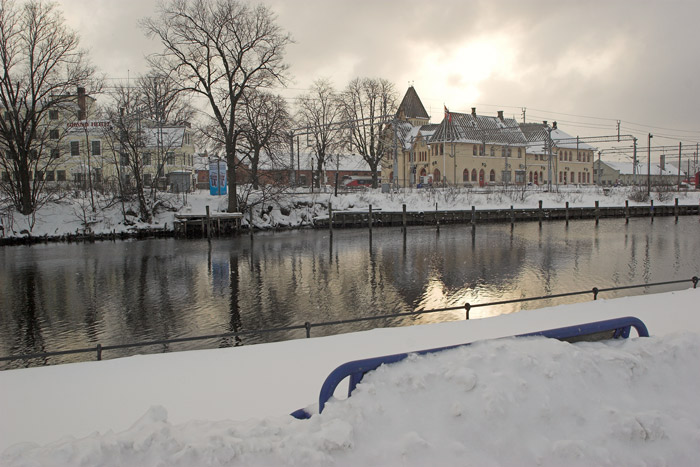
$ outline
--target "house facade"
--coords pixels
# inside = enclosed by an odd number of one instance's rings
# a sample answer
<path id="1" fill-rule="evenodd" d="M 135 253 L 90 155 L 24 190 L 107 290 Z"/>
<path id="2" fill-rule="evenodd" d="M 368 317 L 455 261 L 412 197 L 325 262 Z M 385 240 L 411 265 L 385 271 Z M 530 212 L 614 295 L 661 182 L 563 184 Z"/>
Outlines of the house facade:
<path id="1" fill-rule="evenodd" d="M 413 86 L 409 88 L 396 114 L 396 120 L 391 131 L 396 144 L 388 144 L 389 148 L 383 159 L 382 179 L 400 187 L 421 186 L 425 185 L 478 187 L 535 184 L 546 184 L 551 180 L 552 184 L 593 184 L 593 156 L 595 149 L 558 129 L 556 124 L 520 124 L 513 119 L 504 117 L 502 110 L 495 116 L 479 115 L 474 107 L 470 113 L 450 112 L 446 107 L 442 122 L 433 126 Z M 385 138 L 393 138 L 390 133 Z"/>
<path id="2" fill-rule="evenodd" d="M 119 180 L 128 186 L 133 182 L 128 166 L 128 160 L 121 150 L 113 123 L 101 118 L 97 112 L 96 100 L 85 94 L 84 88 L 79 88 L 69 104 L 50 112 L 46 124 L 48 131 L 47 147 L 43 151 L 50 151 L 53 162 L 40 172 L 30 174 L 32 179 L 39 178 L 49 187 L 59 187 L 85 189 L 90 185 L 95 188 L 109 187 L 115 188 Z M 177 179 L 179 189 L 183 177 L 190 181 L 189 186 L 193 186 L 194 167 L 193 162 L 194 147 L 191 128 L 187 125 L 174 127 L 155 124 L 144 120 L 140 132 L 140 155 L 143 165 L 142 176 L 145 187 L 154 184 L 160 189 L 172 189 L 171 179 Z M 8 181 L 12 175 L 3 170 L 2 180 Z"/>

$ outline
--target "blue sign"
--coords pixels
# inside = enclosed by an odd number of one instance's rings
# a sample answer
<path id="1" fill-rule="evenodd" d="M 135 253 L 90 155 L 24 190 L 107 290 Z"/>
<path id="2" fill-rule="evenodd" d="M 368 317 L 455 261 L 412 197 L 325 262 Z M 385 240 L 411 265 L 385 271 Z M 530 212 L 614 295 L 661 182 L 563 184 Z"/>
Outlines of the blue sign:
<path id="1" fill-rule="evenodd" d="M 209 173 L 210 195 L 227 195 L 227 166 L 225 161 L 217 160 L 209 163 Z"/>

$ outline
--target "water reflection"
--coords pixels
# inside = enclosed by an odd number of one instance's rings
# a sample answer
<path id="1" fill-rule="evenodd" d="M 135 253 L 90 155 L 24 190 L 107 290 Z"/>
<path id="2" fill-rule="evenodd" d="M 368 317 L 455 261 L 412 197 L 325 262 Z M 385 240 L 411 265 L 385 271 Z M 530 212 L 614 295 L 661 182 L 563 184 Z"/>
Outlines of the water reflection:
<path id="1" fill-rule="evenodd" d="M 643 219 L 591 221 L 486 225 L 473 229 L 468 225 L 428 227 L 374 229 L 370 236 L 367 230 L 301 231 L 203 241 L 150 240 L 86 245 L 45 245 L 0 248 L 0 355 L 23 354 L 103 345 L 299 325 L 306 321 L 318 322 L 497 301 L 608 286 L 691 278 L 700 272 L 700 225 L 696 218 L 659 218 L 653 223 Z M 111 352 L 105 358 L 133 353 L 246 344 L 303 337 L 304 330 L 246 334 L 235 338 Z M 452 313 L 434 314 L 344 326 L 314 328 L 313 336 L 391 325 L 463 319 L 463 309 Z M 471 310 L 472 319 L 560 303 L 555 299 Z M 50 363 L 83 359 L 87 356 L 49 358 Z M 589 299 L 575 296 L 568 302 Z M 22 366 L 18 362 L 2 368 Z"/>

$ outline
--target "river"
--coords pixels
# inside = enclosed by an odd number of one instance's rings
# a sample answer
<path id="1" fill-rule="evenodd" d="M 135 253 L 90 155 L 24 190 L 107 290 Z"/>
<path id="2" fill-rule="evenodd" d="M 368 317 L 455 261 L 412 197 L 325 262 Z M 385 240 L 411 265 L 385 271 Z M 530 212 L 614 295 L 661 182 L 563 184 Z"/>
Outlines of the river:
<path id="1" fill-rule="evenodd" d="M 412 227 L 404 234 L 400 228 L 361 229 L 327 231 L 307 230 L 259 234 L 207 241 L 167 239 L 0 247 L 0 356 L 27 354 L 192 336 L 272 328 L 463 305 L 599 288 L 690 278 L 700 273 L 700 223 L 696 217 L 671 218 L 603 219 L 597 226 L 593 220 L 535 223 L 478 225 L 474 236 L 469 226 Z M 104 359 L 132 354 L 249 344 L 305 337 L 304 329 L 240 336 L 105 352 Z M 466 314 L 463 310 L 312 328 L 312 337 L 384 326 L 405 325 L 460 319 Z M 478 319 L 519 310 L 592 299 L 589 295 L 472 309 L 470 318 Z M 0 363 L 1 369 L 95 359 L 95 353 Z M 601 293 L 603 298 L 692 287 L 688 284 Z"/>

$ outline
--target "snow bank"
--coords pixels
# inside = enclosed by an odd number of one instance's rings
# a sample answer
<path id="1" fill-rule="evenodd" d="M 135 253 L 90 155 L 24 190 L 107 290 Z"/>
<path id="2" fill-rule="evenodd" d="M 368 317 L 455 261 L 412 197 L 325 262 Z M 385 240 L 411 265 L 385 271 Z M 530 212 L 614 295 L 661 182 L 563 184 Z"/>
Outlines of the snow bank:
<path id="1" fill-rule="evenodd" d="M 387 329 L 271 344 L 138 357 L 0 372 L 0 414 L 0 465 L 140 465 L 431 465 L 694 465 L 700 444 L 700 405 L 695 394 L 700 380 L 700 316 L 697 312 L 698 290 L 694 290 L 573 304 L 485 319 Z M 285 414 L 315 401 L 323 378 L 337 365 L 354 359 L 492 338 L 633 314 L 645 321 L 653 337 L 611 342 L 570 344 L 538 338 L 483 341 L 469 347 L 422 357 L 416 356 L 367 375 L 351 398 L 329 402 L 324 413 L 301 422 Z"/>

